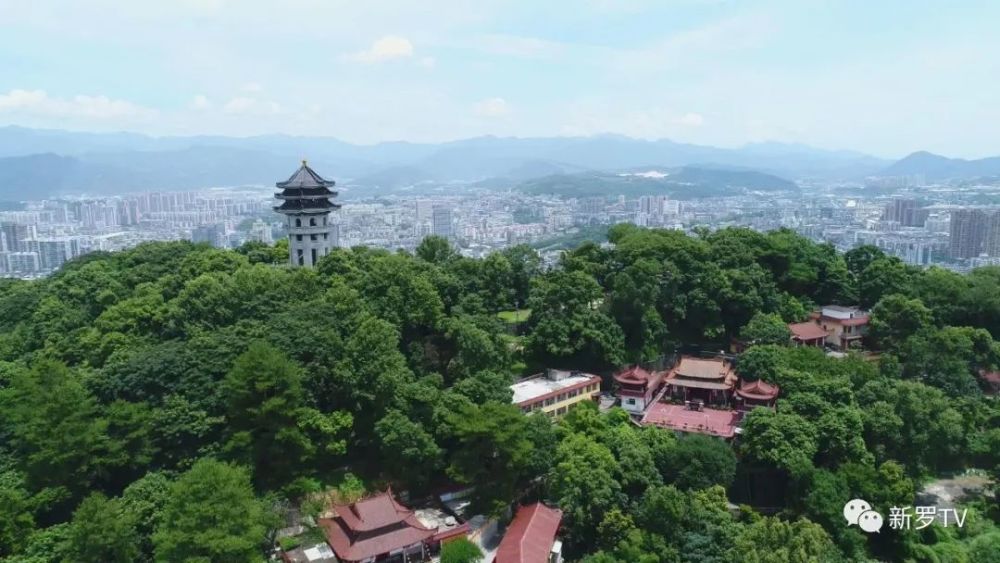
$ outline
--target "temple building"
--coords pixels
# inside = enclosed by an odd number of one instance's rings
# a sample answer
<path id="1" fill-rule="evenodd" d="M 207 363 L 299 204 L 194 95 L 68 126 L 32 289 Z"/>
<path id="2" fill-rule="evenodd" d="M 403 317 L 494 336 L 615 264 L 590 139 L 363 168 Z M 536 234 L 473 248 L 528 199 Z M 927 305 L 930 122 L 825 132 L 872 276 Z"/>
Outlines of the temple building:
<path id="1" fill-rule="evenodd" d="M 521 506 L 506 531 L 497 549 L 494 563 L 562 563 L 562 544 L 556 537 L 562 518 L 562 512 L 539 503 L 528 506 Z"/>
<path id="2" fill-rule="evenodd" d="M 737 376 L 730 362 L 722 358 L 706 359 L 684 356 L 669 373 L 665 381 L 669 388 L 670 395 L 673 399 L 687 402 L 696 401 L 704 405 L 721 404 L 729 404 L 737 380 Z"/>
<path id="3" fill-rule="evenodd" d="M 354 503 L 333 506 L 333 517 L 319 519 L 318 524 L 325 534 L 327 542 L 340 562 L 353 563 L 380 561 L 404 562 L 425 560 L 441 543 L 464 535 L 468 530 L 467 524 L 450 528 L 431 527 L 422 522 L 417 513 L 399 504 L 389 490 Z"/>
<path id="4" fill-rule="evenodd" d="M 743 381 L 735 391 L 737 410 L 744 414 L 758 407 L 765 407 L 773 410 L 780 390 L 777 385 L 770 384 L 760 380 L 749 382 Z"/>
<path id="5" fill-rule="evenodd" d="M 647 406 L 652 403 L 656 394 L 662 386 L 665 373 L 661 371 L 650 372 L 638 366 L 634 366 L 614 375 L 614 379 L 617 385 L 617 394 L 622 408 L 632 414 L 640 414 L 644 412 Z"/>
<path id="6" fill-rule="evenodd" d="M 286 181 L 276 183 L 276 187 L 283 190 L 274 196 L 283 203 L 273 209 L 285 216 L 289 242 L 289 258 L 291 265 L 309 267 L 313 266 L 339 244 L 338 235 L 338 226 L 330 221 L 330 212 L 341 206 L 330 201 L 337 196 L 337 192 L 330 190 L 336 182 L 321 177 L 303 161 L 300 168 Z"/>

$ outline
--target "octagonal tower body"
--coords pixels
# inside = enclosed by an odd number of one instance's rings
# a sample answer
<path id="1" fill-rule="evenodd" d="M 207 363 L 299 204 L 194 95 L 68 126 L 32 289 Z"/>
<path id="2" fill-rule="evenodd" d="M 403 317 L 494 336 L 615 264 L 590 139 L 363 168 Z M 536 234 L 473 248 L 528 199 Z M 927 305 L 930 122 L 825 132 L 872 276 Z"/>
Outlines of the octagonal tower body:
<path id="1" fill-rule="evenodd" d="M 324 179 L 309 167 L 304 159 L 300 168 L 286 181 L 276 183 L 276 187 L 282 190 L 274 196 L 283 203 L 273 209 L 285 216 L 289 243 L 289 260 L 291 265 L 296 266 L 312 267 L 324 256 L 339 244 L 339 226 L 330 221 L 330 213 L 341 206 L 330 201 L 337 196 L 337 192 L 330 189 L 335 185 L 334 181 Z"/>

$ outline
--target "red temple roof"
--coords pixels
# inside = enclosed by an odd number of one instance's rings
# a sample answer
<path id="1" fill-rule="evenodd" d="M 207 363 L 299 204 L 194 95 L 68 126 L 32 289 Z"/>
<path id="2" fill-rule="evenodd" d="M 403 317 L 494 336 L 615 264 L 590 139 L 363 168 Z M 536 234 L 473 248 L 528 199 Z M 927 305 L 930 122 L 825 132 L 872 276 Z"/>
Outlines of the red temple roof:
<path id="1" fill-rule="evenodd" d="M 498 563 L 544 563 L 548 560 L 562 516 L 562 512 L 539 503 L 520 507 L 498 547 L 494 561 Z"/>
<path id="2" fill-rule="evenodd" d="M 617 373 L 613 376 L 616 382 L 623 385 L 645 385 L 650 384 L 656 387 L 662 380 L 665 372 L 650 372 L 639 366 L 634 366 Z"/>
<path id="3" fill-rule="evenodd" d="M 413 512 L 395 501 L 390 490 L 348 505 L 334 505 L 334 510 L 350 529 L 356 532 L 369 531 L 385 527 L 405 521 Z"/>
<path id="4" fill-rule="evenodd" d="M 723 359 L 703 359 L 685 356 L 681 358 L 677 365 L 671 370 L 665 382 L 677 386 L 717 390 L 729 390 L 735 386 L 737 377 L 730 363 Z"/>
<path id="5" fill-rule="evenodd" d="M 336 518 L 321 518 L 318 523 L 325 533 L 327 540 L 339 559 L 346 561 L 359 561 L 404 548 L 425 541 L 433 536 L 437 530 L 425 527 L 410 510 L 397 503 L 391 494 L 391 490 L 349 505 L 338 505 L 334 507 Z"/>
<path id="6" fill-rule="evenodd" d="M 815 322 L 790 323 L 788 327 L 793 336 L 796 340 L 805 341 L 820 339 L 825 339 L 828 335 L 825 329 Z"/>
<path id="7" fill-rule="evenodd" d="M 743 382 L 740 387 L 736 390 L 736 394 L 747 399 L 764 400 L 773 400 L 779 395 L 779 387 L 775 385 L 767 383 L 761 380 L 757 380 L 752 382 Z"/>
<path id="8" fill-rule="evenodd" d="M 993 385 L 1000 385 L 1000 371 L 982 371 L 981 375 L 984 381 Z"/>

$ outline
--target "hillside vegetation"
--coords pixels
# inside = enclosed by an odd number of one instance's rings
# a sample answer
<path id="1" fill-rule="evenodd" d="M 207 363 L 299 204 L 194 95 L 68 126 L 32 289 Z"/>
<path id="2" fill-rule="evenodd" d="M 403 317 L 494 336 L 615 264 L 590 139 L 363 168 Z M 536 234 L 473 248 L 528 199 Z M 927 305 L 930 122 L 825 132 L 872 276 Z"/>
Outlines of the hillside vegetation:
<path id="1" fill-rule="evenodd" d="M 927 477 L 973 467 L 1000 474 L 1000 407 L 983 395 L 979 372 L 999 367 L 1000 267 L 960 275 L 940 269 L 916 270 L 867 246 L 844 255 L 785 230 L 762 234 L 735 228 L 694 236 L 618 225 L 609 232 L 610 249 L 586 242 L 565 253 L 558 269 L 543 272 L 536 252 L 520 245 L 478 260 L 461 257 L 442 239 L 429 236 L 413 254 L 363 248 L 334 251 L 313 270 L 286 268 L 286 249 L 253 244 L 233 252 L 184 243 L 150 243 L 121 253 L 87 255 L 42 281 L 0 281 L 0 558 L 10 562 L 205 561 L 262 561 L 284 507 L 331 487 L 392 486 L 414 498 L 453 482 L 473 485 L 476 508 L 497 515 L 518 499 L 541 498 L 562 508 L 567 556 L 594 562 L 912 560 L 990 561 L 1000 550 L 995 497 L 970 503 L 966 526 L 865 535 L 842 521 L 843 503 L 859 496 L 880 507 L 915 504 L 914 493 Z M 735 450 L 724 442 L 634 426 L 620 409 L 601 414 L 591 405 L 577 407 L 555 424 L 542 415 L 525 416 L 511 404 L 510 382 L 548 366 L 607 373 L 626 363 L 655 359 L 682 346 L 717 350 L 733 337 L 775 334 L 768 327 L 802 319 L 814 305 L 854 302 L 873 309 L 871 345 L 884 351 L 877 362 L 762 342 L 749 348 L 737 366 L 745 378 L 764 378 L 782 387 L 778 411 L 753 411 Z M 497 312 L 531 309 L 516 346 Z M 730 501 L 769 508 L 766 516 L 748 507 L 732 512 Z"/>

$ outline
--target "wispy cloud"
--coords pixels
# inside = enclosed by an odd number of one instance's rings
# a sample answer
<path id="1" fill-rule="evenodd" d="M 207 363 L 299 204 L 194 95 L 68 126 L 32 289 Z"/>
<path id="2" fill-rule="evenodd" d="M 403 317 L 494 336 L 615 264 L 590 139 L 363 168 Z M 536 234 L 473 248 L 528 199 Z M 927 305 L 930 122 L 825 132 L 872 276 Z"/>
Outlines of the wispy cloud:
<path id="1" fill-rule="evenodd" d="M 273 115 L 281 113 L 283 110 L 282 106 L 276 102 L 268 100 L 261 100 L 256 98 L 239 96 L 231 99 L 222 106 L 222 111 L 227 114 L 256 115 Z"/>
<path id="2" fill-rule="evenodd" d="M 506 55 L 527 58 L 553 58 L 566 52 L 568 45 L 560 42 L 534 37 L 503 34 L 485 34 L 478 36 L 467 42 L 468 47 L 487 53 L 499 55 Z"/>
<path id="3" fill-rule="evenodd" d="M 382 37 L 373 42 L 371 46 L 364 50 L 346 55 L 347 60 L 363 63 L 379 63 L 394 60 L 411 58 L 414 54 L 414 48 L 412 43 L 405 37 L 395 36 L 391 36 Z"/>
<path id="4" fill-rule="evenodd" d="M 493 97 L 481 101 L 475 104 L 474 108 L 475 114 L 484 117 L 500 117 L 510 114 L 510 109 L 509 104 L 503 98 L 497 97 Z"/>
<path id="5" fill-rule="evenodd" d="M 52 97 L 45 90 L 32 90 L 14 89 L 5 94 L 0 94 L 0 112 L 13 112 L 48 117 L 62 117 L 85 118 L 101 120 L 106 119 L 137 118 L 151 117 L 156 115 L 156 110 L 138 105 L 124 100 L 112 99 L 106 96 L 77 95 L 71 98 Z"/>

